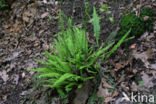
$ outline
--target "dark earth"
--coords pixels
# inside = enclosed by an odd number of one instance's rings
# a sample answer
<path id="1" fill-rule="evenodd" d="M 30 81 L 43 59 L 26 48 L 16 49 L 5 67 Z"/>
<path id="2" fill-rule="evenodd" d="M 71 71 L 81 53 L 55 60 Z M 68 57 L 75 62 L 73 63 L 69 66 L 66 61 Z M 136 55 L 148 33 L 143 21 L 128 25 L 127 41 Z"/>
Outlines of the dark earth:
<path id="1" fill-rule="evenodd" d="M 58 12 L 60 8 L 67 16 L 73 17 L 73 25 L 82 25 L 82 21 L 84 17 L 84 2 L 87 0 L 64 0 L 60 3 L 54 0 L 45 2 L 38 0 L 16 0 L 11 2 L 9 12 L 5 13 L 0 10 L 0 104 L 100 104 L 100 101 L 91 102 L 89 103 L 91 96 L 90 92 L 93 92 L 92 85 L 88 83 L 81 89 L 74 91 L 74 95 L 69 96 L 69 99 L 63 100 L 62 101 L 54 89 L 46 88 L 42 87 L 39 83 L 36 82 L 35 73 L 33 72 L 29 72 L 28 69 L 32 68 L 36 68 L 40 66 L 40 65 L 32 59 L 36 58 L 39 59 L 43 59 L 41 53 L 46 50 L 48 50 L 52 43 L 56 33 L 60 31 L 58 23 Z M 111 14 L 107 14 L 103 12 L 99 12 L 100 16 L 104 18 L 100 21 L 101 27 L 101 34 L 100 41 L 104 42 L 105 40 L 112 31 L 116 31 L 121 18 L 121 15 L 125 12 L 130 12 L 132 11 L 138 13 L 141 7 L 147 7 L 151 8 L 154 12 L 154 23 L 152 32 L 145 32 L 140 38 L 133 41 L 131 45 L 125 48 L 120 47 L 112 57 L 104 63 L 101 63 L 101 67 L 102 77 L 101 81 L 99 85 L 94 85 L 94 87 L 97 86 L 97 97 L 104 97 L 102 104 L 149 104 L 151 103 L 136 103 L 128 101 L 122 101 L 121 99 L 123 96 L 123 92 L 130 96 L 131 92 L 150 95 L 151 94 L 155 96 L 155 102 L 151 104 L 156 104 L 156 0 L 90 0 L 89 2 L 91 6 L 96 6 L 97 10 L 104 4 L 108 4 L 110 7 Z M 94 41 L 92 26 L 89 22 L 88 24 L 88 37 L 89 41 Z M 109 22 L 109 17 L 114 17 L 114 23 Z M 71 102 L 70 100 L 74 100 Z"/>

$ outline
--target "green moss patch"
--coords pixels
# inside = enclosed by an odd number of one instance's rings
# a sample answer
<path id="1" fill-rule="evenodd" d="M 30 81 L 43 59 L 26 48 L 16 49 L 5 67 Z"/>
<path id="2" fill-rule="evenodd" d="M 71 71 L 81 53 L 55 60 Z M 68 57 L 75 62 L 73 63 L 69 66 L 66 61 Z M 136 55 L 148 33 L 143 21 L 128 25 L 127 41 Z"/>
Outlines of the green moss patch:
<path id="1" fill-rule="evenodd" d="M 118 32 L 118 37 L 122 37 L 130 28 L 131 30 L 131 35 L 128 36 L 132 37 L 131 36 L 139 37 L 146 31 L 152 31 L 153 27 L 153 13 L 152 9 L 148 8 L 144 8 L 146 9 L 142 9 L 141 12 L 140 17 L 137 17 L 135 13 L 131 13 L 123 15 L 121 19 L 121 23 L 119 24 L 120 30 Z"/>

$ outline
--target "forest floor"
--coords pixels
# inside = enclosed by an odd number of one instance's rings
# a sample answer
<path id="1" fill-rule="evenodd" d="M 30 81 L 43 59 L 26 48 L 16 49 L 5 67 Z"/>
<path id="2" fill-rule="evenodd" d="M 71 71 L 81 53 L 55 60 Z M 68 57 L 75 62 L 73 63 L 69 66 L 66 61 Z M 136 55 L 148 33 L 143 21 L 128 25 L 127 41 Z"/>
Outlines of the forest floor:
<path id="1" fill-rule="evenodd" d="M 67 0 L 58 5 L 57 2 L 51 2 L 43 3 L 39 0 L 32 0 L 28 1 L 20 0 L 16 0 L 11 6 L 11 10 L 7 13 L 0 12 L 0 104 L 65 104 L 71 101 L 66 100 L 62 101 L 57 95 L 55 90 L 41 87 L 35 83 L 34 72 L 29 72 L 28 69 L 32 68 L 36 68 L 40 65 L 37 62 L 33 61 L 34 58 L 41 59 L 43 58 L 41 53 L 48 49 L 52 42 L 55 37 L 55 34 L 59 31 L 58 24 L 58 12 L 60 8 L 67 16 L 73 16 L 73 25 L 81 25 L 84 12 L 84 4 L 83 0 L 71 2 Z M 119 22 L 121 18 L 122 13 L 128 10 L 133 11 L 137 13 L 141 7 L 148 7 L 152 8 L 155 14 L 154 19 L 153 32 L 146 32 L 138 39 L 132 42 L 132 44 L 126 48 L 120 47 L 111 58 L 104 63 L 100 68 L 103 73 L 102 77 L 101 82 L 97 88 L 97 97 L 104 97 L 103 104 L 156 104 L 156 0 L 99 0 L 90 0 L 90 3 L 98 8 L 104 4 L 108 4 L 110 7 L 111 14 L 106 16 L 103 12 L 99 16 L 105 16 L 105 19 L 101 21 L 101 31 L 100 42 L 105 41 L 105 39 L 111 32 L 116 30 Z M 87 104 L 91 95 L 90 92 L 94 92 L 91 89 L 92 85 L 88 84 L 84 86 L 84 88 L 75 92 L 74 104 Z M 132 93 L 139 96 L 144 95 L 151 95 L 155 96 L 154 102 L 150 103 L 149 98 L 147 103 L 137 103 L 130 101 L 121 101 L 124 94 L 130 97 Z M 90 27 L 88 30 L 89 38 L 92 42 L 92 37 L 93 33 Z M 115 21 L 112 24 L 108 19 L 109 16 L 113 17 Z M 94 102 L 90 102 L 90 104 L 100 104 L 98 100 Z"/>

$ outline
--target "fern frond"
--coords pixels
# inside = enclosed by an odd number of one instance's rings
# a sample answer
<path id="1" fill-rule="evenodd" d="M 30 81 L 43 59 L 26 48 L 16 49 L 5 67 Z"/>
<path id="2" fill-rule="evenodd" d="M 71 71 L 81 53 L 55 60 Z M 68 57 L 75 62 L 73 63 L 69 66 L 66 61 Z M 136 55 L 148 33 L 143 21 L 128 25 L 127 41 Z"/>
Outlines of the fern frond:
<path id="1" fill-rule="evenodd" d="M 107 60 L 117 49 L 123 42 L 125 42 L 126 39 L 129 34 L 130 34 L 131 30 L 131 29 L 116 43 L 118 44 L 115 44 L 113 48 L 110 50 L 106 57 Z"/>
<path id="2" fill-rule="evenodd" d="M 93 11 L 93 19 L 92 19 L 94 30 L 94 35 L 96 39 L 97 44 L 99 44 L 99 40 L 100 32 L 100 25 L 99 21 L 100 21 L 99 17 L 96 11 L 96 8 L 94 6 Z"/>

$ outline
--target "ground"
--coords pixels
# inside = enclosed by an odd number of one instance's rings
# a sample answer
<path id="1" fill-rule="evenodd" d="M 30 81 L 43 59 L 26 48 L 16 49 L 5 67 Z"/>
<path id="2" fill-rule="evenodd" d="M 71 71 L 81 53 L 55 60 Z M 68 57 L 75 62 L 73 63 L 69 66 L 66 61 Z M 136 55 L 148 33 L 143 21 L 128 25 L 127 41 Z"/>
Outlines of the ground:
<path id="1" fill-rule="evenodd" d="M 52 43 L 56 33 L 59 31 L 58 22 L 58 12 L 60 8 L 68 16 L 73 16 L 73 25 L 81 25 L 82 20 L 84 12 L 83 2 L 82 0 L 78 1 L 75 0 L 72 2 L 65 0 L 59 5 L 57 1 L 53 2 L 42 3 L 38 0 L 32 0 L 28 1 L 20 0 L 16 0 L 12 3 L 10 13 L 4 13 L 0 10 L 0 104 L 62 104 L 66 102 L 71 102 L 68 100 L 62 101 L 57 95 L 56 91 L 52 89 L 42 87 L 35 83 L 34 72 L 26 71 L 31 68 L 36 68 L 40 65 L 32 59 L 36 58 L 39 59 L 43 58 L 41 54 L 43 51 L 48 50 Z M 104 16 L 101 22 L 101 31 L 100 42 L 105 41 L 105 39 L 111 32 L 116 30 L 121 16 L 124 12 L 131 11 L 138 12 L 140 7 L 148 7 L 153 8 L 155 21 L 153 27 L 154 30 L 151 32 L 146 32 L 138 39 L 134 41 L 128 46 L 126 48 L 120 47 L 114 55 L 108 60 L 104 63 L 101 63 L 100 69 L 102 73 L 102 78 L 97 90 L 97 96 L 106 98 L 105 99 L 102 104 L 136 104 L 131 102 L 125 102 L 121 101 L 124 92 L 127 96 L 131 96 L 132 91 L 136 94 L 144 94 L 149 95 L 151 94 L 155 96 L 155 103 L 150 104 L 156 104 L 156 36 L 156 0 L 111 0 L 96 0 L 98 1 L 90 0 L 91 5 L 95 5 L 97 9 L 104 4 L 108 4 L 112 13 L 106 16 L 105 13 L 99 13 L 101 17 Z M 87 83 L 82 89 L 76 90 L 73 100 L 74 104 L 87 104 L 88 98 L 92 95 L 88 92 L 93 92 L 91 87 L 94 85 Z M 94 41 L 93 37 L 92 28 L 89 28 L 88 27 L 89 41 Z M 110 16 L 114 18 L 115 22 L 111 23 L 108 19 Z M 98 100 L 95 102 L 90 104 L 98 104 Z M 91 27 L 91 23 L 87 25 Z"/>

